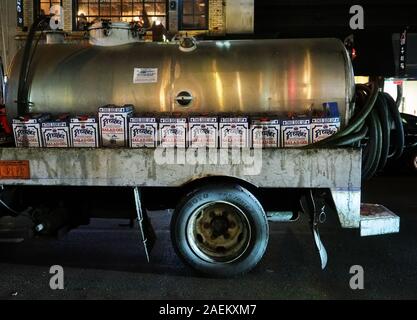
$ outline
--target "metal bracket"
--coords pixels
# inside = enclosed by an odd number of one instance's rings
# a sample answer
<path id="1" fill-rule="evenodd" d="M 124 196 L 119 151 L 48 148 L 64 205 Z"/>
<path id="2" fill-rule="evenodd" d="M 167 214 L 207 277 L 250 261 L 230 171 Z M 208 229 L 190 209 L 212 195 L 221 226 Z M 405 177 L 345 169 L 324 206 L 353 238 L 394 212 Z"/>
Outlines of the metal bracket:
<path id="1" fill-rule="evenodd" d="M 328 257 L 327 252 L 321 240 L 319 232 L 319 224 L 324 222 L 326 218 L 324 201 L 319 201 L 317 197 L 314 196 L 312 188 L 310 189 L 307 195 L 303 196 L 300 201 L 301 206 L 303 211 L 309 215 L 310 219 L 310 225 L 314 238 L 314 240 L 320 256 L 322 269 L 324 270 L 326 266 L 328 261 Z"/>
<path id="2" fill-rule="evenodd" d="M 138 187 L 134 187 L 134 193 L 136 209 L 139 228 L 141 233 L 142 241 L 146 256 L 149 263 L 150 261 L 150 253 L 154 246 L 156 239 L 156 235 L 154 230 L 147 215 L 146 210 L 143 206 L 142 200 L 141 193 Z"/>

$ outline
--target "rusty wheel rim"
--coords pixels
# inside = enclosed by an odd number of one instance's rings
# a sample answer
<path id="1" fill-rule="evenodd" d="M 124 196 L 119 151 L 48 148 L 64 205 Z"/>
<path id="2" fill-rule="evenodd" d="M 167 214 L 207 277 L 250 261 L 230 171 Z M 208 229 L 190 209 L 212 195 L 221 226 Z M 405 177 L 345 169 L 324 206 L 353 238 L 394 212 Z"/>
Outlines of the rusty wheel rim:
<path id="1" fill-rule="evenodd" d="M 246 215 L 243 211 L 233 204 L 226 202 L 213 202 L 200 207 L 194 211 L 187 224 L 187 240 L 194 253 L 202 259 L 208 262 L 217 263 L 230 263 L 240 258 L 248 249 L 251 237 L 251 231 L 250 224 Z"/>

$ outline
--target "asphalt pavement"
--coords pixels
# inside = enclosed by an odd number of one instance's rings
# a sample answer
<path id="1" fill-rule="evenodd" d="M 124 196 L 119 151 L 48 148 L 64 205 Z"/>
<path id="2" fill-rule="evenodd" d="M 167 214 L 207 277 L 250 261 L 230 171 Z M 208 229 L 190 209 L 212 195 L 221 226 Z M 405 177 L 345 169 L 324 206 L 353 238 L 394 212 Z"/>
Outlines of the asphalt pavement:
<path id="1" fill-rule="evenodd" d="M 360 238 L 358 230 L 341 230 L 333 216 L 321 229 L 321 235 L 329 256 L 328 267 L 323 271 L 320 267 L 320 262 L 307 221 L 303 219 L 297 222 L 271 224 L 269 248 L 263 260 L 254 271 L 237 279 L 213 279 L 202 277 L 185 267 L 175 254 L 171 245 L 169 232 L 170 212 L 154 212 L 150 214 L 158 239 L 151 255 L 151 263 L 147 263 L 137 230 L 129 228 L 124 220 L 93 220 L 91 225 L 72 231 L 62 240 L 31 240 L 18 245 L 12 244 L 0 244 L 0 299 L 220 299 L 417 299 L 417 176 L 404 175 L 400 177 L 390 176 L 378 177 L 363 185 L 363 201 L 384 204 L 401 217 L 401 232 L 397 234 Z M 51 276 L 50 269 L 54 264 L 64 267 L 64 290 L 51 290 L 49 284 Z M 364 271 L 364 290 L 351 290 L 349 283 L 352 276 L 349 272 L 352 265 L 361 265 Z"/>

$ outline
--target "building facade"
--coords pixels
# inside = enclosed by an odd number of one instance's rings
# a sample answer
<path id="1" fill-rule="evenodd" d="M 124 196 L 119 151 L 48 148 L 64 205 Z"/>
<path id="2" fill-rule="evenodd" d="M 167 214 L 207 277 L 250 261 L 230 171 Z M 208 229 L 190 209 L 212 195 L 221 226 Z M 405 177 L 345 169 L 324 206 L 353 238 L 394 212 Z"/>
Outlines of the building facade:
<path id="1" fill-rule="evenodd" d="M 53 6 L 62 6 L 64 18 L 63 21 L 63 30 L 70 33 L 82 31 L 85 22 L 92 22 L 99 19 L 106 19 L 114 21 L 123 21 L 127 22 L 138 21 L 142 21 L 147 15 L 151 22 L 155 22 L 163 24 L 167 29 L 172 31 L 187 30 L 192 30 L 214 32 L 224 32 L 224 2 L 220 0 L 172 0 L 168 1 L 164 0 L 22 0 L 24 16 L 24 26 L 28 27 L 39 14 L 48 14 Z"/>
<path id="2" fill-rule="evenodd" d="M 18 49 L 23 46 L 29 29 L 38 16 L 44 14 L 61 13 L 61 28 L 65 33 L 67 41 L 80 41 L 85 39 L 85 30 L 89 23 L 104 19 L 113 21 L 136 22 L 143 23 L 147 21 L 151 24 L 162 24 L 171 36 L 182 32 L 193 35 L 224 36 L 228 34 L 253 33 L 254 27 L 254 0 L 0 0 L 0 33 L 1 49 L 0 53 L 4 64 L 8 65 Z"/>
<path id="3" fill-rule="evenodd" d="M 114 21 L 122 21 L 129 22 L 142 20 L 147 16 L 151 22 L 162 23 L 170 33 L 181 31 L 197 33 L 218 34 L 228 34 L 226 16 L 230 21 L 229 25 L 234 33 L 253 33 L 254 0 L 135 0 L 21 0 L 16 1 L 4 0 L 10 2 L 20 2 L 23 10 L 23 20 L 20 25 L 23 29 L 29 27 L 38 15 L 51 13 L 50 9 L 57 5 L 63 7 L 63 31 L 71 33 L 81 32 L 84 22 L 92 22 L 98 19 L 108 19 Z M 245 21 L 240 29 L 236 24 Z M 248 24 L 253 24 L 249 28 Z"/>

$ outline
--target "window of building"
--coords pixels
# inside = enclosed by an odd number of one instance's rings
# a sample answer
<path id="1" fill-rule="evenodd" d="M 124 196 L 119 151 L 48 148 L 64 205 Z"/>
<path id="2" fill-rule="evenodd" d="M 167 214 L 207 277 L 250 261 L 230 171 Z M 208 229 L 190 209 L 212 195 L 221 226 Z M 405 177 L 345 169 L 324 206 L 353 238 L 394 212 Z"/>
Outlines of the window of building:
<path id="1" fill-rule="evenodd" d="M 181 24 L 180 29 L 185 30 L 199 30 L 208 29 L 208 0 L 182 0 L 181 17 Z"/>
<path id="2" fill-rule="evenodd" d="M 151 26 L 154 22 L 166 26 L 167 8 L 167 0 L 77 0 L 75 5 L 76 15 L 76 29 L 81 30 L 86 23 L 90 23 L 97 20 L 106 19 L 114 21 L 134 22 L 132 21 L 144 22 L 147 15 Z"/>
<path id="3" fill-rule="evenodd" d="M 49 15 L 50 13 L 50 8 L 55 5 L 59 5 L 62 6 L 62 0 L 35 0 L 34 3 L 34 12 L 36 17 L 40 16 L 41 15 Z"/>
<path id="4" fill-rule="evenodd" d="M 62 0 L 34 0 L 33 4 L 33 8 L 34 20 L 38 18 L 39 16 L 44 15 L 50 15 L 51 13 L 51 8 L 56 5 L 62 6 Z M 51 27 L 47 26 L 46 28 L 48 29 Z"/>

